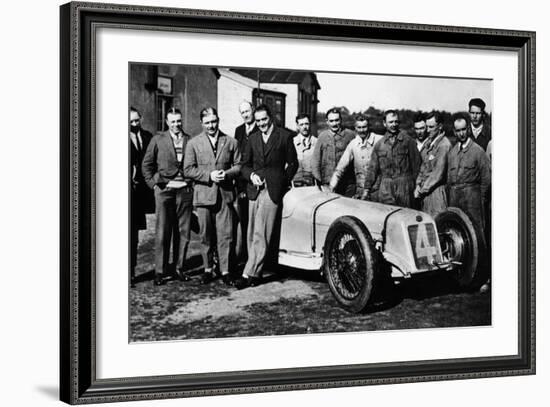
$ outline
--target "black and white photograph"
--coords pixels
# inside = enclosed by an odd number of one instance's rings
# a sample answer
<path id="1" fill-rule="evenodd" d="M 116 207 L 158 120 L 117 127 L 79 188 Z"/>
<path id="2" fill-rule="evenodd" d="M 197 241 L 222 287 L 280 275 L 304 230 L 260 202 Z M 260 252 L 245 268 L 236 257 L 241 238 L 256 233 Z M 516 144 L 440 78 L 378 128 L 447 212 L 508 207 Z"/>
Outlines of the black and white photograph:
<path id="1" fill-rule="evenodd" d="M 491 186 L 493 82 L 490 78 L 466 78 L 293 70 L 270 67 L 231 67 L 134 62 L 128 64 L 128 155 L 129 225 L 128 238 L 129 342 L 139 342 L 357 332 L 367 331 L 490 326 L 492 322 L 491 257 Z"/>
<path id="2" fill-rule="evenodd" d="M 536 387 L 536 335 L 540 325 L 535 312 L 536 232 L 536 91 L 535 24 L 521 8 L 504 21 L 483 3 L 450 10 L 402 2 L 391 5 L 295 5 L 296 15 L 279 4 L 249 3 L 234 13 L 223 4 L 152 5 L 144 1 L 137 5 L 73 2 L 59 8 L 59 179 L 59 398 L 71 404 L 146 400 L 170 404 L 167 399 L 204 397 L 234 404 L 251 392 L 260 404 L 311 404 L 308 394 L 319 392 L 322 405 L 361 400 L 386 403 L 399 390 L 402 402 L 465 404 L 510 401 L 520 405 L 526 394 L 517 385 Z"/>

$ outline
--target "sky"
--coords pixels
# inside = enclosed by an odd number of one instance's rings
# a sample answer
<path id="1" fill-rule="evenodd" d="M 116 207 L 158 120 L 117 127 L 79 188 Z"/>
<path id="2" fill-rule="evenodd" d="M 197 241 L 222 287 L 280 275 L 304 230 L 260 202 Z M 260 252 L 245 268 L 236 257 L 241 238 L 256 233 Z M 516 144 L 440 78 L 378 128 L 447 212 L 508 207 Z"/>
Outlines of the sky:
<path id="1" fill-rule="evenodd" d="M 334 106 L 345 106 L 352 112 L 364 111 L 370 106 L 383 110 L 392 108 L 418 110 L 424 111 L 443 110 L 450 112 L 464 111 L 468 109 L 468 102 L 471 98 L 478 97 L 483 99 L 486 103 L 486 112 L 492 112 L 492 81 L 488 80 L 400 76 L 353 74 L 323 73 L 316 73 L 321 87 L 318 94 L 319 99 L 318 112 L 324 112 Z"/>

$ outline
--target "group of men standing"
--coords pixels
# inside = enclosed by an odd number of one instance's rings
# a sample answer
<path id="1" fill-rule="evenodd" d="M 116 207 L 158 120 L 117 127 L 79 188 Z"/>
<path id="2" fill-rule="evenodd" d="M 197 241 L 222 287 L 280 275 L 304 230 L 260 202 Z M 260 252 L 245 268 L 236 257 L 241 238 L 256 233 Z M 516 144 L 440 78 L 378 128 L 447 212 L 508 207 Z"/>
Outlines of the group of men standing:
<path id="1" fill-rule="evenodd" d="M 215 108 L 207 107 L 200 111 L 200 121 L 204 131 L 192 138 L 184 132 L 181 111 L 173 108 L 166 113 L 167 131 L 151 138 L 145 152 L 131 160 L 132 191 L 131 212 L 136 214 L 142 209 L 139 204 L 145 195 L 142 185 L 146 184 L 154 192 L 156 221 L 155 230 L 155 285 L 163 285 L 165 276 L 175 274 L 182 282 L 190 279 L 184 268 L 190 237 L 192 212 L 194 208 L 199 226 L 200 248 L 204 269 L 200 282 L 207 284 L 216 278 L 216 266 L 223 282 L 241 289 L 258 284 L 266 261 L 284 194 L 298 167 L 297 154 L 289 132 L 275 125 L 269 108 L 264 105 L 254 108 L 247 102 L 239 106 L 244 123 L 236 129 L 235 137 L 228 136 L 219 130 L 219 117 Z M 135 147 L 145 133 L 140 127 L 141 114 L 132 107 L 130 114 L 131 126 L 130 142 Z M 230 272 L 235 263 L 231 257 L 234 252 L 246 262 L 241 276 L 235 279 Z M 144 222 L 134 224 L 132 214 L 132 260 L 137 255 L 137 231 L 144 228 Z M 135 261 L 131 261 L 130 285 L 135 286 Z M 169 270 L 171 246 L 173 270 Z M 239 242 L 236 238 L 237 228 L 241 230 Z M 144 214 L 139 218 L 144 221 Z"/>
<path id="2" fill-rule="evenodd" d="M 155 285 L 162 285 L 168 269 L 171 242 L 176 275 L 183 281 L 190 279 L 183 269 L 190 236 L 191 214 L 194 206 L 198 221 L 201 251 L 204 268 L 201 282 L 205 284 L 215 279 L 216 258 L 222 281 L 240 289 L 259 284 L 264 266 L 268 263 L 283 197 L 291 181 L 297 186 L 319 184 L 322 189 L 358 199 L 370 200 L 393 205 L 420 209 L 434 216 L 450 206 L 462 208 L 481 232 L 488 232 L 489 227 L 491 169 L 489 159 L 492 148 L 490 127 L 484 122 L 485 106 L 483 100 L 476 98 L 469 101 L 469 116 L 457 116 L 453 118 L 454 147 L 445 133 L 440 115 L 435 112 L 415 117 L 414 128 L 416 141 L 401 129 L 398 111 L 392 110 L 384 111 L 383 122 L 386 132 L 382 136 L 369 130 L 369 117 L 360 115 L 355 118 L 355 131 L 343 128 L 341 112 L 334 107 L 326 113 L 327 128 L 316 137 L 311 134 L 311 118 L 303 113 L 296 117 L 296 136 L 275 124 L 269 108 L 264 105 L 254 108 L 250 102 L 243 102 L 238 108 L 244 123 L 236 128 L 234 138 L 219 131 L 219 116 L 212 106 L 201 110 L 200 117 L 203 132 L 192 138 L 183 132 L 181 111 L 172 109 L 166 113 L 167 132 L 152 137 L 139 127 L 140 113 L 132 108 L 130 112 L 132 194 L 132 238 L 131 285 L 135 282 L 135 258 L 138 230 L 144 227 L 144 215 L 134 217 L 134 210 L 139 213 L 144 183 L 154 191 L 156 220 L 155 259 Z M 245 264 L 243 274 L 235 279 L 230 272 L 234 266 L 233 255 Z"/>

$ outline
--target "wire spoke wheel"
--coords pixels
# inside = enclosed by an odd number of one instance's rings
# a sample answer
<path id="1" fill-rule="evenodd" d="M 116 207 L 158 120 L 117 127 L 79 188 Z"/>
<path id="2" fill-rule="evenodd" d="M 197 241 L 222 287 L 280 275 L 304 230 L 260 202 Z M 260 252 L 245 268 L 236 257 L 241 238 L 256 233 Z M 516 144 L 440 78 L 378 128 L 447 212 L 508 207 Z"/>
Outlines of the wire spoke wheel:
<path id="1" fill-rule="evenodd" d="M 331 246 L 329 258 L 329 265 L 335 286 L 341 295 L 347 299 L 354 299 L 359 293 L 361 288 L 365 281 L 365 275 L 360 271 L 365 269 L 365 258 L 361 250 L 360 244 L 357 241 L 350 233 L 339 233 Z"/>
<path id="2" fill-rule="evenodd" d="M 364 225 L 357 219 L 349 216 L 344 216 L 336 220 L 331 226 L 327 235 L 324 249 L 325 253 L 324 271 L 331 291 L 340 304 L 352 312 L 360 312 L 366 307 L 372 288 L 374 269 L 374 245 L 370 234 Z"/>

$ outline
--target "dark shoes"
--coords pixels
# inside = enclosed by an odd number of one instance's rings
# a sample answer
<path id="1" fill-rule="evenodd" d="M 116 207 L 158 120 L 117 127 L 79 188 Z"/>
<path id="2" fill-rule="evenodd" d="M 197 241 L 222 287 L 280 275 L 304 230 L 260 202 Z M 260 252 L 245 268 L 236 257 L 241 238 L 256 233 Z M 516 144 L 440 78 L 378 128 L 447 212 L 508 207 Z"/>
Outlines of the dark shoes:
<path id="1" fill-rule="evenodd" d="M 232 280 L 230 273 L 227 274 L 223 274 L 221 277 L 223 283 L 227 286 L 233 286 L 234 284 L 233 278 Z"/>
<path id="2" fill-rule="evenodd" d="M 240 290 L 248 287 L 252 287 L 257 286 L 261 284 L 261 279 L 256 277 L 250 277 L 246 278 L 241 276 L 236 280 L 235 280 L 233 285 L 238 289 Z"/>
<path id="3" fill-rule="evenodd" d="M 199 283 L 204 284 L 202 285 L 208 284 L 214 280 L 215 278 L 215 277 L 214 273 L 210 272 L 204 272 Z"/>
<path id="4" fill-rule="evenodd" d="M 154 280 L 154 286 L 160 286 L 165 284 L 165 281 L 164 281 L 162 276 L 160 275 L 155 275 Z"/>
<path id="5" fill-rule="evenodd" d="M 183 270 L 176 270 L 175 273 L 176 276 L 179 281 L 184 282 L 190 281 L 191 278 L 186 274 L 188 273 L 184 273 Z"/>
<path id="6" fill-rule="evenodd" d="M 136 279 L 135 277 L 131 277 L 130 282 L 130 288 L 135 288 L 136 286 Z"/>

